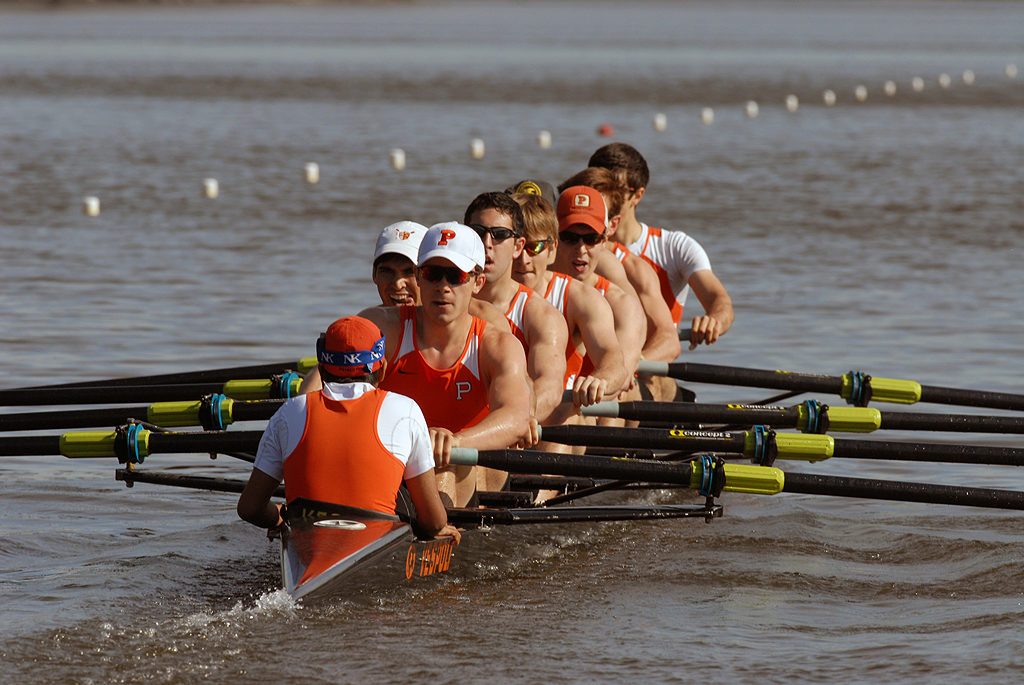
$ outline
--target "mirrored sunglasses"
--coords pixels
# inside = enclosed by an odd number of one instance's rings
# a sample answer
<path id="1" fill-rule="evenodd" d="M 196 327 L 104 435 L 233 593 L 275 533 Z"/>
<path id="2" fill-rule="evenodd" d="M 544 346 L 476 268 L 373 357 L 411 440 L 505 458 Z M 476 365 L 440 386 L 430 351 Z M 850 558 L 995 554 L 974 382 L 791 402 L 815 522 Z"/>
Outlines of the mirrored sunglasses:
<path id="1" fill-rule="evenodd" d="M 494 242 L 503 242 L 517 235 L 514 230 L 504 227 L 489 227 L 478 224 L 471 224 L 470 226 L 478 235 L 482 241 L 488 233 Z"/>
<path id="2" fill-rule="evenodd" d="M 535 256 L 543 252 L 552 241 L 551 239 L 543 239 L 541 240 L 527 240 L 524 246 L 524 250 L 531 256 Z"/>
<path id="3" fill-rule="evenodd" d="M 604 241 L 605 237 L 603 234 L 599 234 L 595 232 L 582 233 L 582 234 L 569 231 L 561 231 L 559 234 L 559 240 L 568 245 L 575 245 L 582 242 L 588 246 L 594 246 Z"/>
<path id="4" fill-rule="evenodd" d="M 427 281 L 434 283 L 438 283 L 443 279 L 449 284 L 455 286 L 461 285 L 466 283 L 472 278 L 472 273 L 463 271 L 455 266 L 450 267 L 434 265 L 426 265 L 419 268 L 420 276 Z"/>

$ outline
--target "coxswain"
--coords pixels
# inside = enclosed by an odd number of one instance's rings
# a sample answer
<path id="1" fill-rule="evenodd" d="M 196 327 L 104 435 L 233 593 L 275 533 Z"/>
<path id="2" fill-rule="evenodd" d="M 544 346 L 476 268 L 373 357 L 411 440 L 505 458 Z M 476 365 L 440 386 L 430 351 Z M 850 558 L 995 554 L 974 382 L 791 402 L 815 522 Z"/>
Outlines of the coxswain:
<path id="1" fill-rule="evenodd" d="M 452 536 L 458 541 L 461 534 L 450 524 L 438 491 L 428 429 L 421 410 L 411 398 L 378 388 L 387 368 L 384 336 L 375 323 L 355 315 L 336 320 L 317 341 L 317 357 L 323 389 L 288 399 L 271 418 L 259 445 L 252 472 L 236 506 L 239 517 L 259 527 L 274 528 L 283 524 L 282 508 L 270 499 L 283 478 L 285 486 L 286 511 L 298 518 L 305 512 L 330 512 L 334 506 L 352 507 L 395 516 L 399 489 L 404 481 L 417 513 L 412 525 L 421 538 Z"/>

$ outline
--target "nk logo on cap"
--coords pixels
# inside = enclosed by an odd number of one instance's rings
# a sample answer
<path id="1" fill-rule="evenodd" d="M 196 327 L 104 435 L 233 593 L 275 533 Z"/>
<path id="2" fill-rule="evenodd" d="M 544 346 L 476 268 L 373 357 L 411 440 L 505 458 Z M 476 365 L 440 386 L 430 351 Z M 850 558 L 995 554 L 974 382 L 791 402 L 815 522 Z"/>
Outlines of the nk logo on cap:
<path id="1" fill-rule="evenodd" d="M 584 193 L 574 194 L 573 203 L 573 207 L 590 207 L 590 196 Z"/>

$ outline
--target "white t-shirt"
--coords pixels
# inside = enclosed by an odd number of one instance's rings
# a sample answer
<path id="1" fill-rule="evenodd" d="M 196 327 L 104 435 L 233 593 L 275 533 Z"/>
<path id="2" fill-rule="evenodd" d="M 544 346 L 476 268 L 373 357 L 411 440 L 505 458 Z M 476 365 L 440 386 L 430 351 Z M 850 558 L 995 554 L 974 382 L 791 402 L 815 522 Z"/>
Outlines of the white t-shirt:
<path id="1" fill-rule="evenodd" d="M 704 249 L 695 239 L 680 231 L 662 230 L 660 236 L 652 235 L 648 225 L 641 222 L 642 229 L 638 239 L 626 247 L 635 255 L 648 257 L 661 271 L 658 277 L 667 276 L 670 287 L 680 307 L 684 306 L 689 290 L 688 280 L 696 272 L 702 270 L 711 270 L 710 261 Z"/>
<path id="2" fill-rule="evenodd" d="M 376 429 L 382 444 L 405 465 L 404 479 L 414 478 L 434 468 L 433 454 L 427 425 L 419 407 L 411 398 L 390 391 L 384 398 L 378 417 Z M 283 479 L 285 459 L 294 451 L 305 432 L 306 420 L 306 395 L 300 395 L 285 402 L 271 418 L 259 444 L 254 467 L 279 481 Z M 368 383 L 325 383 L 323 391 L 326 397 L 333 400 L 347 400 L 356 399 L 375 387 Z"/>

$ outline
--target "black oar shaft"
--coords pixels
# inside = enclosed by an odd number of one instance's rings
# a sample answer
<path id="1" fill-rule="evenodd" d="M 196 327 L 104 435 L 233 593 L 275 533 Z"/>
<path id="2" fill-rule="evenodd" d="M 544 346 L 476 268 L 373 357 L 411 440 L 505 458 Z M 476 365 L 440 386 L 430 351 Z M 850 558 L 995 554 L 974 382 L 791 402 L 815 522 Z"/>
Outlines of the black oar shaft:
<path id="1" fill-rule="evenodd" d="M 685 362 L 668 363 L 669 375 L 674 378 L 685 381 L 732 385 L 744 387 L 758 387 L 828 394 L 840 394 L 842 389 L 842 378 L 817 374 L 796 373 Z"/>
<path id="2" fill-rule="evenodd" d="M 128 402 L 196 400 L 204 395 L 220 393 L 223 388 L 223 383 L 206 383 L 152 386 L 90 387 L 55 389 L 25 389 L 0 391 L 0 405 L 11 406 L 40 405 L 90 404 L 104 404 Z"/>
<path id="3" fill-rule="evenodd" d="M 685 431 L 662 429 L 621 428 L 598 426 L 554 426 L 542 428 L 542 440 L 569 445 L 592 445 L 604 447 L 662 449 L 670 449 L 691 452 L 708 451 L 743 452 L 746 440 L 742 433 L 719 433 L 708 431 Z"/>
<path id="4" fill-rule="evenodd" d="M 693 471 L 691 463 L 674 463 L 629 459 L 621 459 L 570 454 L 557 454 L 527 450 L 490 450 L 478 452 L 477 459 L 479 465 L 517 473 L 548 474 L 555 468 L 558 475 L 597 478 L 627 479 L 637 481 L 662 482 L 689 485 Z"/>
<path id="5" fill-rule="evenodd" d="M 952 432 L 979 432 L 1024 434 L 1024 417 L 1008 416 L 990 416 L 955 414 L 936 414 L 912 412 L 882 412 L 882 429 L 895 430 L 922 430 Z"/>
<path id="6" fill-rule="evenodd" d="M 952 388 L 926 385 L 921 385 L 921 397 L 920 401 L 941 404 L 1012 410 L 1024 410 L 1024 395 L 1017 394 Z"/>
<path id="7" fill-rule="evenodd" d="M 209 383 L 218 382 L 222 383 L 237 378 L 263 378 L 299 368 L 301 359 L 291 361 L 241 366 L 186 372 L 95 380 L 33 387 L 21 389 L 62 389 L 66 388 L 162 385 L 194 383 L 204 382 Z"/>
<path id="8" fill-rule="evenodd" d="M 890 481 L 786 472 L 784 492 L 927 503 L 1012 509 L 1024 509 L 1024 492 L 895 481 Z"/>
<path id="9" fill-rule="evenodd" d="M 838 458 L 883 459 L 915 461 L 1024 466 L 1024 449 L 977 445 L 973 445 L 859 440 L 841 439 L 837 438 L 834 442 L 834 456 Z"/>
<path id="10" fill-rule="evenodd" d="M 125 407 L 114 409 L 58 410 L 53 411 L 0 415 L 0 432 L 99 427 L 119 425 L 131 419 L 146 421 L 148 416 L 148 407 L 143 405 L 134 407 Z"/>

